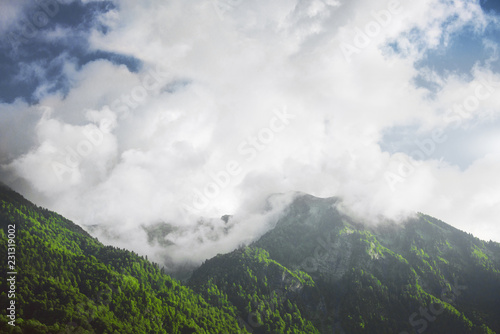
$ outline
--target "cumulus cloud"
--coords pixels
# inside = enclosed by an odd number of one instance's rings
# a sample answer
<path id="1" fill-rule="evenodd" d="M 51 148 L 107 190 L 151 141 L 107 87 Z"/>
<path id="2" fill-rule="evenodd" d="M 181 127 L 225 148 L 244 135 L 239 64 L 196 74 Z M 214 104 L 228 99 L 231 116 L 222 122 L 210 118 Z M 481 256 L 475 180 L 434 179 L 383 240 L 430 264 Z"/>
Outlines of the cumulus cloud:
<path id="1" fill-rule="evenodd" d="M 108 26 L 107 32 L 97 28 L 89 33 L 90 49 L 134 56 L 144 64 L 137 72 L 101 59 L 79 67 L 67 58 L 66 74 L 72 82 L 68 95 L 40 94 L 40 104 L 29 106 L 20 101 L 1 105 L 1 146 L 3 175 L 10 184 L 29 190 L 30 197 L 89 228 L 107 242 L 141 251 L 172 266 L 186 262 L 197 263 L 219 252 L 228 251 L 261 235 L 297 190 L 321 197 L 342 196 L 346 210 L 368 221 L 383 215 L 394 219 L 414 210 L 432 214 L 481 237 L 500 240 L 500 231 L 493 226 L 498 214 L 500 187 L 493 181 L 499 166 L 498 152 L 488 152 L 465 171 L 434 158 L 426 152 L 437 145 L 445 145 L 446 130 L 453 126 L 464 126 L 474 119 L 485 120 L 498 118 L 498 75 L 479 63 L 469 77 L 454 74 L 443 76 L 427 68 L 426 78 L 436 83 L 438 90 L 431 96 L 428 90 L 415 84 L 415 78 L 420 72 L 416 65 L 428 50 L 446 46 L 452 35 L 469 25 L 480 31 L 493 20 L 483 12 L 477 2 L 467 1 L 316 1 L 149 1 L 141 3 L 129 0 L 102 15 L 99 22 Z M 413 154 L 383 152 L 379 143 L 386 128 L 414 124 L 432 135 Z M 147 241 L 147 227 L 170 226 L 167 250 Z M 454 114 L 453 105 L 473 96 L 484 80 L 490 80 L 491 88 L 481 89 L 477 107 Z M 272 193 L 290 194 L 266 211 L 262 203 Z M 218 218 L 224 214 L 234 214 L 231 227 Z M 443 130 L 441 136 L 432 137 L 434 130 Z M 26 132 L 21 141 L 11 139 Z"/>

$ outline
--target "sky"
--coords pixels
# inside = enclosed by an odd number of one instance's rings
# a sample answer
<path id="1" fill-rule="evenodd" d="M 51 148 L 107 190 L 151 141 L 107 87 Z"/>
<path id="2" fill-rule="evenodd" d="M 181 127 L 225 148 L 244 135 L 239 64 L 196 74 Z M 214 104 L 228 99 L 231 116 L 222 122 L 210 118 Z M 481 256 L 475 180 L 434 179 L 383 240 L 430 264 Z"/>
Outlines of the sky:
<path id="1" fill-rule="evenodd" d="M 187 0 L 103 1 L 89 0 L 0 1 L 0 179 L 36 203 L 63 214 L 108 243 L 131 249 L 173 266 L 187 261 L 198 262 L 256 239 L 270 227 L 297 191 L 321 197 L 341 196 L 346 212 L 368 223 L 405 217 L 417 211 L 429 214 L 482 239 L 500 241 L 500 131 L 500 1 L 446 0 L 399 1 L 361 0 Z M 145 230 L 159 224 L 171 226 L 168 251 L 148 242 Z M 219 217 L 232 213 L 230 228 Z"/>

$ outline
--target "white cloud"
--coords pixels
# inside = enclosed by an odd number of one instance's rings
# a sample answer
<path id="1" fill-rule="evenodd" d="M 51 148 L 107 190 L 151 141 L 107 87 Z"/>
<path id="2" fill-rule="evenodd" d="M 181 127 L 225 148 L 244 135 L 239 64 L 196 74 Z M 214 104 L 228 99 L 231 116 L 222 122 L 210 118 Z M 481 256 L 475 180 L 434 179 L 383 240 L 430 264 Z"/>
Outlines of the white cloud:
<path id="1" fill-rule="evenodd" d="M 443 111 L 457 101 L 462 101 L 474 89 L 468 80 L 457 76 L 441 77 L 435 73 L 427 73 L 441 87 L 432 100 L 425 89 L 415 87 L 412 80 L 417 74 L 415 63 L 426 49 L 434 48 L 466 24 L 483 27 L 485 20 L 476 3 L 427 1 L 401 2 L 401 11 L 392 15 L 389 23 L 348 61 L 339 46 L 343 43 L 352 43 L 357 30 L 377 21 L 373 13 L 389 10 L 387 1 L 313 1 L 193 2 L 152 0 L 140 4 L 134 1 L 122 1 L 116 11 L 108 12 L 103 19 L 112 29 L 106 35 L 94 30 L 90 38 L 91 48 L 134 56 L 145 63 L 138 73 L 130 73 L 125 66 L 116 66 L 106 61 L 95 61 L 78 70 L 73 65 L 66 68 L 74 86 L 66 97 L 46 96 L 40 103 L 53 111 L 40 119 L 35 130 L 35 143 L 30 150 L 11 149 L 8 170 L 28 181 L 47 205 L 82 224 L 100 224 L 122 239 L 109 241 L 121 245 L 129 244 L 145 252 L 158 252 L 153 248 L 144 249 L 134 236 L 142 232 L 140 226 L 165 222 L 181 228 L 177 245 L 168 250 L 176 260 L 201 260 L 220 250 L 228 250 L 259 235 L 265 226 L 259 203 L 271 193 L 301 191 L 319 196 L 342 196 L 348 209 L 362 217 L 399 216 L 404 212 L 417 211 L 427 212 L 480 236 L 493 235 L 500 241 L 500 231 L 490 230 L 498 214 L 497 193 L 489 181 L 500 162 L 491 155 L 465 171 L 427 159 L 392 189 L 386 181 L 386 172 L 399 168 L 398 158 L 380 150 L 378 143 L 385 129 L 398 125 L 419 124 L 426 129 L 444 128 L 451 123 L 443 118 Z M 104 137 L 61 184 L 52 167 L 52 161 L 64 162 L 67 147 L 75 151 L 85 138 L 83 130 L 100 128 Z M 209 230 L 193 228 L 199 216 L 216 217 L 226 213 L 235 213 L 240 223 L 231 234 L 215 242 L 195 243 Z M 197 191 L 213 191 L 214 175 L 222 177 L 220 193 L 200 210 L 193 209 Z M 476 117 L 495 117 L 500 101 L 492 95 L 475 112 Z M 294 116 L 277 131 L 270 131 L 277 110 L 285 110 Z M 387 51 L 387 41 L 398 41 L 405 58 Z M 155 89 L 146 89 L 154 80 L 155 72 L 160 84 Z M 237 172 L 228 175 L 228 165 L 237 162 Z M 489 70 L 477 67 L 473 75 L 486 74 Z M 110 120 L 110 126 L 104 129 L 103 120 Z M 0 147 L 6 153 L 10 146 Z"/>
<path id="2" fill-rule="evenodd" d="M 30 2 L 29 0 L 24 0 L 20 1 L 14 1 L 16 2 L 8 1 L 2 1 L 1 5 L 2 9 L 0 12 L 0 33 L 5 33 L 15 24 L 22 18 L 23 12 L 26 8 Z"/>

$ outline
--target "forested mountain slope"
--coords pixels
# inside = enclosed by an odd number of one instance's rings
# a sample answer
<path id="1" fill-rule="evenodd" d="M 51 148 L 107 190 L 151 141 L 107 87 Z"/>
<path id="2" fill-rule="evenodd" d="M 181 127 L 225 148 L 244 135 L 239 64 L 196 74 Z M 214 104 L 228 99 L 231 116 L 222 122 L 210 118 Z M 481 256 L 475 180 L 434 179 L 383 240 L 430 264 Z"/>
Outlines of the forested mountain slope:
<path id="1" fill-rule="evenodd" d="M 191 284 L 201 292 L 208 277 L 215 277 L 212 283 L 232 300 L 242 300 L 249 305 L 235 303 L 242 318 L 255 318 L 251 314 L 258 314 L 259 323 L 254 323 L 253 328 L 257 334 L 274 323 L 288 317 L 281 311 L 292 312 L 284 306 L 290 301 L 298 310 L 304 320 L 309 320 L 321 333 L 462 333 L 487 333 L 500 332 L 500 244 L 493 242 L 485 242 L 429 216 L 420 214 L 399 224 L 389 222 L 375 226 L 355 221 L 337 210 L 338 198 L 322 199 L 300 194 L 287 209 L 274 228 L 265 234 L 248 249 L 236 251 L 208 261 L 194 273 Z M 283 277 L 292 277 L 291 272 L 311 279 L 293 291 L 281 287 L 281 300 L 268 303 L 263 308 L 258 306 L 263 294 L 272 300 L 274 288 L 258 289 L 250 284 L 252 277 L 258 286 L 281 275 L 275 273 L 270 277 L 263 262 L 279 263 Z M 279 313 L 272 318 L 267 315 L 276 308 Z M 231 286 L 232 281 L 242 286 Z M 246 254 L 255 254 L 253 260 Z M 227 272 L 234 272 L 230 279 Z"/>
<path id="2" fill-rule="evenodd" d="M 7 306 L 15 302 L 15 319 L 4 306 L 0 318 L 0 333 L 357 333 L 500 333 L 500 244 L 493 242 L 485 242 L 431 217 L 421 214 L 398 224 L 389 222 L 375 226 L 353 219 L 337 210 L 338 198 L 322 199 L 307 195 L 297 196 L 272 229 L 251 245 L 211 258 L 195 270 L 186 286 L 163 272 L 161 268 L 132 252 L 104 245 L 67 219 L 53 212 L 36 206 L 5 186 L 0 185 L 0 248 L 3 254 L 14 253 L 15 263 L 1 265 L 0 304 Z"/>
<path id="3" fill-rule="evenodd" d="M 7 233 L 15 227 L 15 264 L 12 269 L 7 268 L 5 263 L 1 266 L 0 301 L 3 311 L 0 316 L 0 333 L 204 333 L 240 332 L 235 315 L 235 309 L 230 305 L 219 307 L 210 306 L 202 297 L 162 272 L 158 266 L 132 252 L 103 245 L 79 227 L 58 214 L 38 207 L 4 186 L 0 186 L 0 244 L 1 254 L 7 254 Z M 17 272 L 15 284 L 15 298 L 10 298 L 7 292 L 11 292 L 6 269 Z M 15 300 L 15 319 L 6 317 L 5 306 Z"/>

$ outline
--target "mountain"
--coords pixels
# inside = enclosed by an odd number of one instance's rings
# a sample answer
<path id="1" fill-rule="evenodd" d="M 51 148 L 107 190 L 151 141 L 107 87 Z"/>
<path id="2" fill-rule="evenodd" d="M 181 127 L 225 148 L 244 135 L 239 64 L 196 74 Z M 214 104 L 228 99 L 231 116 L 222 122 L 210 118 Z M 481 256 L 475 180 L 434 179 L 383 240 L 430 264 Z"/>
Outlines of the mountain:
<path id="1" fill-rule="evenodd" d="M 310 276 L 300 271 L 291 271 L 275 261 L 270 259 L 268 253 L 262 249 L 245 247 L 225 255 L 219 255 L 209 260 L 193 273 L 189 284 L 202 294 L 204 298 L 215 306 L 224 305 L 228 303 L 235 306 L 239 312 L 239 320 L 249 332 L 264 333 L 319 333 L 310 320 L 304 317 L 301 307 L 304 298 L 318 298 L 313 295 L 315 285 Z"/>
<path id="2" fill-rule="evenodd" d="M 36 206 L 5 186 L 0 185 L 0 248 L 6 262 L 8 253 L 12 253 L 8 269 L 5 264 L 0 267 L 0 304 L 4 310 L 0 316 L 0 333 L 7 333 L 208 333 L 247 333 L 239 328 L 235 308 L 231 305 L 213 307 L 201 296 L 164 273 L 157 264 L 152 263 L 132 252 L 104 245 L 67 219 L 55 213 Z"/>
<path id="3" fill-rule="evenodd" d="M 0 248 L 6 262 L 0 269 L 0 304 L 5 311 L 0 314 L 0 333 L 216 333 L 220 334 L 251 333 L 500 333 L 500 243 L 482 241 L 430 216 L 419 214 L 400 223 L 388 222 L 375 225 L 353 219 L 338 209 L 342 200 L 335 198 L 322 199 L 307 195 L 298 195 L 266 234 L 249 246 L 243 246 L 227 254 L 220 254 L 206 261 L 194 271 L 188 282 L 180 282 L 167 275 L 160 266 L 132 252 L 102 244 L 78 226 L 58 214 L 37 206 L 10 189 L 0 184 Z M 148 238 L 162 240 L 171 230 L 165 223 L 147 228 Z M 225 222 L 232 226 L 236 223 L 233 216 L 224 216 Z"/>
<path id="4" fill-rule="evenodd" d="M 370 225 L 355 220 L 338 210 L 339 198 L 322 199 L 302 194 L 289 206 L 273 228 L 250 246 L 209 260 L 193 273 L 189 284 L 211 302 L 219 302 L 211 298 L 207 288 L 217 291 L 237 308 L 239 316 L 246 321 L 247 329 L 255 333 L 489 333 L 500 332 L 500 243 L 482 241 L 430 216 L 419 214 L 398 224 L 392 222 Z"/>

